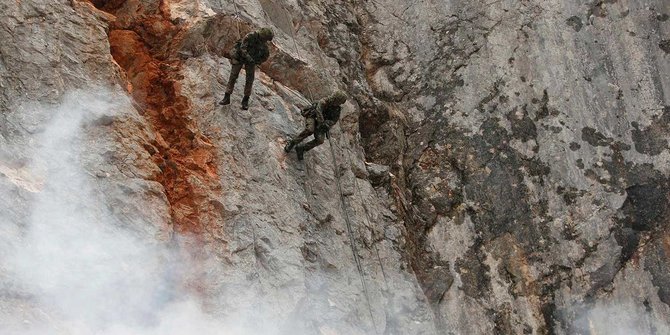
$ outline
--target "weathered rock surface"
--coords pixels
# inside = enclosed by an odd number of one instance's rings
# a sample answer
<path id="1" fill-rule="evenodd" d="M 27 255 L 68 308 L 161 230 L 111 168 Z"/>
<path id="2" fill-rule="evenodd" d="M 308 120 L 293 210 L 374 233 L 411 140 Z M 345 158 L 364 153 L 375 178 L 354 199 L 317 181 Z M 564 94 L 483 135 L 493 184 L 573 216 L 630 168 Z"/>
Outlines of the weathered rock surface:
<path id="1" fill-rule="evenodd" d="M 17 276 L 11 250 L 32 241 L 30 232 L 51 207 L 41 205 L 45 197 L 57 197 L 91 221 L 115 227 L 147 244 L 164 246 L 187 258 L 165 288 L 195 296 L 207 315 L 231 327 L 230 320 L 249 333 L 364 334 L 556 334 L 633 332 L 666 334 L 670 320 L 670 128 L 670 57 L 668 47 L 670 4 L 666 1 L 459 1 L 176 1 L 23 1 L 0 2 L 0 173 L 0 241 L 10 248 L 0 248 L 0 330 L 18 331 L 46 324 L 52 333 L 71 333 L 69 314 L 39 298 L 41 294 Z M 238 37 L 257 27 L 270 25 L 276 32 L 271 60 L 259 67 L 250 111 L 239 110 L 241 81 L 229 107 L 217 106 L 231 67 L 224 55 Z M 346 89 L 352 95 L 329 142 L 307 154 L 304 163 L 282 152 L 286 137 L 301 130 L 299 107 L 338 88 Z M 82 108 L 83 113 L 65 138 L 73 147 L 73 157 L 53 159 L 60 146 L 47 143 L 60 116 Z M 82 181 L 53 183 L 69 176 L 54 173 L 72 168 L 85 172 Z M 141 319 L 147 310 L 129 307 L 126 314 Z M 162 300 L 149 306 L 160 309 L 168 303 Z"/>
<path id="2" fill-rule="evenodd" d="M 610 327 L 589 319 L 589 310 L 606 306 L 614 310 L 637 307 L 649 313 L 637 316 L 631 331 L 651 334 L 656 326 L 647 317 L 668 325 L 668 305 L 662 301 L 664 291 L 659 268 L 668 269 L 668 262 L 660 260 L 657 248 L 668 233 L 668 165 L 667 113 L 669 59 L 661 46 L 669 28 L 665 16 L 670 9 L 667 2 L 596 1 L 568 2 L 452 2 L 444 5 L 376 2 L 355 11 L 364 32 L 358 52 L 365 60 L 365 77 L 376 100 L 367 108 L 370 92 L 361 95 L 361 130 L 367 155 L 373 161 L 392 165 L 412 209 L 400 217 L 413 217 L 409 239 L 418 244 L 415 271 L 425 291 L 434 290 L 437 281 L 451 281 L 424 263 L 447 268 L 455 283 L 443 295 L 426 294 L 444 325 L 456 333 L 550 333 L 607 332 L 626 321 L 611 319 Z"/>

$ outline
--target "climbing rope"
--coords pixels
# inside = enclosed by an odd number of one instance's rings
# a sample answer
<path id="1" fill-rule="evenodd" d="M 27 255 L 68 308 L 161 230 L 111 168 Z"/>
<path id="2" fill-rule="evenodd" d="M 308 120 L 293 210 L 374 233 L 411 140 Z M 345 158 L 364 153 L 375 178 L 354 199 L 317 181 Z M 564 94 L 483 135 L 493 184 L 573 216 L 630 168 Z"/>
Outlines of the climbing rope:
<path id="1" fill-rule="evenodd" d="M 341 184 L 339 167 L 336 163 L 334 148 L 329 137 L 332 158 L 337 187 L 340 197 L 340 204 L 342 211 L 344 214 L 345 223 L 350 244 L 351 249 L 362 287 L 372 324 L 376 334 L 379 334 L 372 307 L 369 291 L 361 261 L 359 257 L 351 221 L 347 208 L 344 197 Z M 282 3 L 281 5 L 285 15 L 287 23 L 291 23 L 291 37 L 296 54 L 300 59 L 302 57 L 296 41 L 294 28 L 292 22 L 288 16 L 288 12 Z M 314 96 L 309 84 L 307 87 L 310 101 L 314 101 Z M 306 163 L 306 172 L 309 178 L 309 170 Z M 319 55 L 319 60 L 322 66 L 323 64 L 320 53 Z M 376 255 L 379 257 L 378 250 Z"/>
<path id="2" fill-rule="evenodd" d="M 372 221 L 371 216 L 368 209 L 364 204 L 363 198 L 363 194 L 358 184 L 356 176 L 353 181 L 356 193 L 358 194 L 361 200 L 361 204 L 363 208 L 366 218 L 366 228 L 371 231 L 372 239 L 372 245 L 374 249 L 376 256 L 378 262 L 381 270 L 382 276 L 384 280 L 386 290 L 389 291 L 389 287 L 385 270 L 380 256 L 379 249 L 375 243 L 376 235 L 375 231 L 372 227 Z M 349 166 L 352 166 L 352 161 L 351 157 L 347 151 L 346 155 Z M 329 137 L 329 143 L 331 147 L 331 153 L 333 150 L 334 142 Z M 335 164 L 334 154 L 332 154 L 333 158 L 333 164 Z"/>
<path id="3" fill-rule="evenodd" d="M 237 28 L 237 32 L 238 40 L 241 39 L 241 32 L 240 27 L 241 13 L 237 4 L 236 0 L 233 0 L 233 3 L 235 8 L 236 14 L 235 13 L 236 20 L 235 18 Z"/>
<path id="4" fill-rule="evenodd" d="M 368 209 L 363 203 L 363 195 L 354 176 L 354 186 L 361 199 L 361 201 L 367 221 L 366 227 L 371 230 L 372 239 L 372 243 L 381 270 L 387 292 L 389 289 L 388 283 L 384 267 L 380 257 L 379 250 L 375 242 L 375 231 L 371 227 L 372 221 Z M 331 146 L 331 155 L 333 159 L 333 164 L 336 165 L 336 162 L 334 152 L 334 143 L 332 139 L 328 137 L 330 148 Z M 323 55 L 321 53 L 317 53 L 320 68 L 326 69 L 325 63 L 323 59 Z M 352 158 L 347 150 L 346 155 L 349 166 L 352 166 Z M 341 188 L 340 193 L 342 204 L 342 206 L 345 206 Z M 336 176 L 338 183 L 340 183 L 340 176 L 338 172 Z M 361 267 L 361 278 L 365 277 Z M 366 296 L 369 304 L 370 298 Z M 344 131 L 341 136 L 345 136 Z M 353 231 L 351 228 L 349 232 Z M 361 234 L 359 229 L 359 234 Z M 356 253 L 355 257 L 357 257 Z M 346 207 L 345 212 L 346 214 Z"/>
<path id="5" fill-rule="evenodd" d="M 362 205 L 366 216 L 367 222 L 366 227 L 370 230 L 372 237 L 372 242 L 379 265 L 381 270 L 387 292 L 389 289 L 388 282 L 383 264 L 380 257 L 379 250 L 375 242 L 376 235 L 374 230 L 371 226 L 372 221 L 368 209 L 365 205 Z M 359 195 L 361 199 L 361 204 L 363 204 L 363 195 L 358 185 L 356 178 L 354 176 L 354 184 L 356 191 Z M 320 68 L 324 69 L 326 68 L 324 64 L 323 57 L 321 53 L 317 53 Z M 331 147 L 331 153 L 333 153 L 333 164 L 335 164 L 335 157 L 333 152 L 333 141 L 329 138 L 329 144 Z M 346 153 L 347 159 L 349 166 L 353 166 L 351 157 L 348 151 Z M 342 132 L 342 136 L 346 136 L 344 132 Z M 338 180 L 339 182 L 339 175 L 337 175 Z"/>
<path id="6" fill-rule="evenodd" d="M 374 248 L 378 262 L 380 267 L 387 291 L 389 290 L 388 282 L 383 264 L 380 255 L 379 250 L 376 243 L 375 244 L 376 235 L 375 231 L 372 227 L 372 222 L 371 216 L 368 209 L 364 204 L 363 198 L 363 194 L 358 184 L 356 176 L 354 178 L 354 185 L 355 189 L 361 200 L 361 206 L 363 207 L 365 215 L 367 220 L 366 223 L 367 223 L 366 227 L 370 230 L 372 237 L 372 244 Z M 349 166 L 353 166 L 353 162 L 351 156 L 347 150 L 346 155 Z M 342 131 L 342 136 L 344 137 L 343 141 L 346 140 L 346 134 Z M 333 142 L 329 138 L 329 142 L 332 150 Z"/>
<path id="7" fill-rule="evenodd" d="M 302 58 L 300 54 L 298 46 L 295 37 L 295 33 L 293 25 L 293 21 L 289 19 L 287 10 L 282 3 L 281 6 L 284 11 L 285 16 L 287 24 L 288 23 L 290 23 L 291 36 L 296 54 L 299 58 Z M 308 83 L 307 88 L 308 92 L 310 101 L 314 101 L 314 96 L 309 84 Z"/>
<path id="8" fill-rule="evenodd" d="M 353 227 L 347 208 L 343 193 L 340 175 L 339 164 L 337 166 L 333 144 L 329 137 L 331 153 L 336 181 L 337 186 L 340 197 L 340 204 L 344 217 L 348 236 L 352 253 L 359 276 L 366 301 L 371 322 L 376 334 L 379 334 L 373 312 L 368 286 L 365 279 L 365 275 L 356 244 Z M 282 3 L 281 4 L 286 20 L 291 26 L 291 37 L 297 58 L 302 58 L 295 36 L 296 34 L 292 22 L 288 16 L 288 12 Z M 377 247 L 374 245 L 378 260 L 379 260 L 387 290 L 388 290 L 388 285 Z M 308 92 L 310 101 L 314 101 L 314 96 L 312 91 L 310 85 L 306 86 Z M 308 203 L 311 196 L 311 186 L 306 181 L 305 185 L 308 192 Z M 263 10 L 263 18 L 269 26 L 269 23 L 267 16 L 268 14 Z M 371 221 L 367 208 L 364 207 L 368 221 L 368 227 Z M 309 180 L 310 174 L 309 169 L 306 163 L 306 173 Z M 323 69 L 323 61 L 319 53 L 319 61 Z M 362 195 L 355 180 L 354 181 L 358 193 Z M 239 12 L 236 2 L 233 0 L 236 10 Z M 351 157 L 348 156 L 349 163 L 351 164 Z M 238 36 L 239 35 L 239 21 L 238 23 Z"/>
<path id="9" fill-rule="evenodd" d="M 364 271 L 358 253 L 355 240 L 350 216 L 349 215 L 345 201 L 341 184 L 340 175 L 340 170 L 335 157 L 334 146 L 332 145 L 332 141 L 329 137 L 330 148 L 337 187 L 339 192 L 340 202 L 344 216 L 346 226 L 351 248 L 363 289 L 368 307 L 368 309 L 374 329 L 376 334 L 379 334 L 373 314 L 372 310 L 371 301 L 367 284 L 364 277 Z"/>
<path id="10" fill-rule="evenodd" d="M 291 28 L 291 37 L 296 54 L 298 58 L 302 58 L 302 57 L 299 51 L 295 37 L 295 32 L 293 28 L 292 20 L 288 17 L 287 11 L 283 4 L 280 4 L 282 10 L 284 10 L 284 15 L 286 22 L 290 24 Z M 262 9 L 262 17 L 265 22 L 266 26 L 272 26 L 271 19 L 266 11 Z M 307 85 L 308 102 L 314 101 L 314 95 L 309 85 Z"/>

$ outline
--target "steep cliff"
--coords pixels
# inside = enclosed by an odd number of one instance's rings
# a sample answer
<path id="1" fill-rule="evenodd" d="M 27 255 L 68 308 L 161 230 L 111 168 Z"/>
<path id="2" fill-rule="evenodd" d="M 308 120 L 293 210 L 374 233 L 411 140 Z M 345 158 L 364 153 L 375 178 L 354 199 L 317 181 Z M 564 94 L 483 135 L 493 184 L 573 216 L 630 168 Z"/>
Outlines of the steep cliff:
<path id="1" fill-rule="evenodd" d="M 670 4 L 666 1 L 480 1 L 96 0 L 0 1 L 0 221 L 0 331 L 11 334 L 533 334 L 670 333 L 670 122 Z M 218 106 L 231 67 L 224 55 L 241 35 L 265 25 L 275 30 L 271 59 L 259 68 L 249 111 L 240 110 L 241 81 L 229 106 Z M 302 130 L 300 107 L 339 88 L 351 95 L 328 142 L 307 154 L 304 163 L 282 151 L 286 138 Z"/>

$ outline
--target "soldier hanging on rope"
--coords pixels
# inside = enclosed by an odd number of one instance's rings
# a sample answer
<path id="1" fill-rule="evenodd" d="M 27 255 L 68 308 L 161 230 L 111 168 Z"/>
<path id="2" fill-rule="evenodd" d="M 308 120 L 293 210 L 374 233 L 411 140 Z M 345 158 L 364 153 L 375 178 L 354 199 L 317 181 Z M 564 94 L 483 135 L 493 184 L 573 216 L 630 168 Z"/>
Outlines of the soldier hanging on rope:
<path id="1" fill-rule="evenodd" d="M 308 151 L 319 145 L 323 144 L 326 136 L 328 136 L 329 129 L 339 120 L 341 107 L 346 101 L 347 97 L 345 93 L 341 91 L 337 91 L 328 97 L 321 100 L 302 110 L 302 114 L 306 120 L 305 129 L 299 134 L 292 139 L 288 141 L 284 149 L 288 154 L 294 147 L 299 160 L 303 159 L 304 152 Z M 305 144 L 300 144 L 304 139 L 313 134 L 315 139 Z"/>
<path id="2" fill-rule="evenodd" d="M 249 105 L 249 99 L 251 94 L 254 77 L 255 67 L 266 61 L 269 56 L 269 49 L 267 42 L 271 41 L 274 36 L 273 31 L 269 28 L 262 28 L 257 31 L 249 33 L 242 39 L 237 41 L 234 48 L 231 53 L 230 61 L 232 66 L 224 98 L 218 103 L 221 105 L 226 105 L 230 104 L 230 97 L 232 93 L 237 79 L 242 68 L 245 67 L 246 78 L 245 82 L 244 95 L 242 102 L 242 109 L 247 110 Z"/>

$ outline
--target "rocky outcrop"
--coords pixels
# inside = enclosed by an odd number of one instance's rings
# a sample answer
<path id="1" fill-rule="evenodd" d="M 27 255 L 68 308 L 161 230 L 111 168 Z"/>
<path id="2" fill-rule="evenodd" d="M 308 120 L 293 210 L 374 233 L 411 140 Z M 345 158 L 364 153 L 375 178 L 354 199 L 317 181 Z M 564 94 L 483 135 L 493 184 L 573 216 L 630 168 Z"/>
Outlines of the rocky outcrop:
<path id="1" fill-rule="evenodd" d="M 0 325 L 12 332 L 49 329 L 52 333 L 93 332 L 142 329 L 140 333 L 215 333 L 223 327 L 242 333 L 359 334 L 554 334 L 630 332 L 665 333 L 670 320 L 669 235 L 670 166 L 667 40 L 670 6 L 659 0 L 644 5 L 627 1 L 453 1 L 448 3 L 388 1 L 90 1 L 28 1 L 0 3 L 0 52 L 0 195 L 0 241 L 8 246 L 0 249 Z M 73 243 L 90 229 L 90 239 L 105 248 L 151 245 L 151 250 L 115 257 L 84 258 L 96 264 L 114 263 L 103 273 L 144 274 L 133 284 L 120 279 L 72 284 L 69 273 L 90 273 L 80 267 L 59 276 L 25 270 L 16 259 L 35 261 L 37 237 L 50 236 L 86 251 L 86 243 Z M 237 38 L 260 26 L 272 26 L 276 34 L 270 60 L 260 67 L 249 112 L 239 109 L 241 82 L 229 107 L 216 106 L 231 68 L 225 54 Z M 304 162 L 283 153 L 284 140 L 302 128 L 299 108 L 337 88 L 345 89 L 352 95 L 328 143 L 308 153 Z M 54 265 L 43 268 L 60 273 L 81 258 L 60 258 L 68 244 L 53 249 Z M 60 294 L 61 285 L 84 288 L 73 295 L 108 303 L 92 305 Z M 118 235 L 96 234 L 91 225 L 107 227 Z M 190 325 L 165 331 L 168 319 Z M 193 306 L 174 303 L 192 298 Z"/>
<path id="2" fill-rule="evenodd" d="M 400 189 L 414 208 L 399 215 L 406 219 L 408 238 L 419 245 L 414 269 L 437 313 L 455 333 L 550 333 L 607 332 L 630 321 L 635 332 L 659 331 L 651 320 L 666 320 L 669 307 L 662 300 L 663 285 L 647 269 L 668 266 L 645 245 L 661 243 L 667 233 L 668 173 L 668 135 L 660 130 L 667 110 L 667 81 L 660 73 L 668 72 L 668 58 L 658 46 L 668 28 L 662 17 L 669 9 L 663 1 L 642 5 L 630 2 L 610 1 L 573 4 L 555 1 L 538 3 L 473 2 L 444 5 L 373 2 L 353 9 L 365 31 L 357 54 L 365 59 L 365 78 L 371 91 L 358 96 L 362 106 L 372 93 L 377 100 L 360 117 L 374 126 L 361 128 L 367 156 L 375 162 L 393 165 Z M 611 319 L 608 327 L 589 312 L 602 307 L 648 311 L 626 321 Z M 437 281 L 449 283 L 455 281 L 442 296 L 433 294 Z"/>

